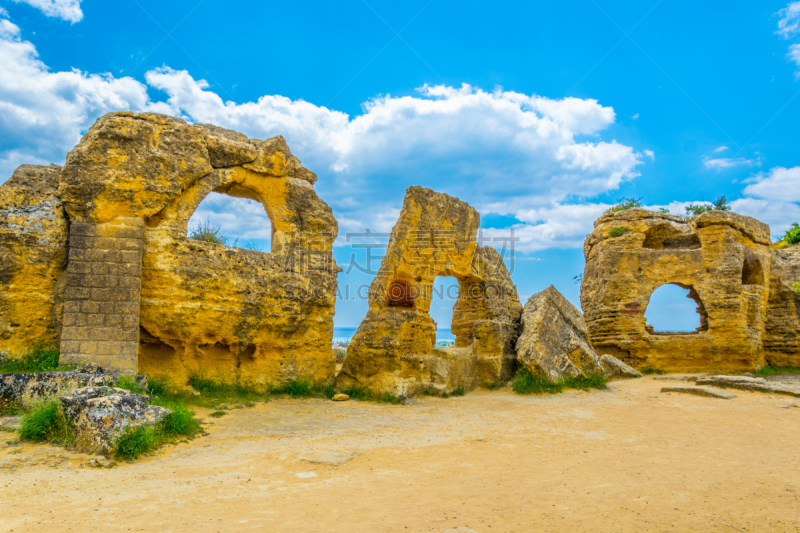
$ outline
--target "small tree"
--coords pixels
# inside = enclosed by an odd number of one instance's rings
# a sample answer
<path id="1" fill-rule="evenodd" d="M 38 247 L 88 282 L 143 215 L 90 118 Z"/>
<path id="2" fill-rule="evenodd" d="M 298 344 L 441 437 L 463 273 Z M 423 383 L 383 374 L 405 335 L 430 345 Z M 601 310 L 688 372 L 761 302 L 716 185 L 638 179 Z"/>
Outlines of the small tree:
<path id="1" fill-rule="evenodd" d="M 790 245 L 795 245 L 800 243 L 800 225 L 797 223 L 793 223 L 791 228 L 785 233 L 781 240 L 786 241 Z"/>
<path id="2" fill-rule="evenodd" d="M 624 197 L 617 200 L 617 204 L 608 210 L 607 213 L 612 213 L 642 207 L 641 202 L 642 198 L 628 198 Z"/>
<path id="3" fill-rule="evenodd" d="M 714 201 L 712 205 L 702 204 L 691 204 L 686 207 L 686 219 L 690 219 L 705 212 L 716 210 L 721 211 L 731 211 L 731 206 L 728 204 L 725 196 L 721 196 L 716 200 Z"/>

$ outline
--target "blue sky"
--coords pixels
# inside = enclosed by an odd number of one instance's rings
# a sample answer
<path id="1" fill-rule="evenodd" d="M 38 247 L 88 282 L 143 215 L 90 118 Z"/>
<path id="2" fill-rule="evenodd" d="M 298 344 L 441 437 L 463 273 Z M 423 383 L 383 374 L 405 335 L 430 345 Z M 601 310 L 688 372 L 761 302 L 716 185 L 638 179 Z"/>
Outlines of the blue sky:
<path id="1" fill-rule="evenodd" d="M 303 163 L 320 176 L 315 189 L 333 208 L 341 227 L 336 260 L 346 268 L 353 251 L 343 236 L 350 231 L 390 232 L 408 185 L 421 185 L 459 197 L 479 209 L 488 235 L 508 236 L 512 227 L 517 238 L 513 276 L 523 299 L 552 284 L 579 305 L 579 287 L 572 278 L 583 271 L 582 241 L 595 219 L 619 197 L 642 197 L 644 203 L 682 213 L 685 204 L 727 196 L 736 211 L 768 222 L 776 236 L 800 218 L 800 169 L 798 117 L 800 110 L 800 2 L 647 2 L 574 1 L 481 3 L 464 1 L 344 2 L 148 1 L 0 0 L 0 172 L 7 177 L 21 163 L 63 163 L 66 153 L 98 116 L 116 109 L 163 112 L 198 122 L 212 122 L 261 139 L 282 133 Z M 268 221 L 260 207 L 221 197 L 208 199 L 195 216 L 217 220 L 235 239 L 267 248 Z M 367 310 L 359 299 L 337 303 L 337 326 L 356 327 Z M 685 322 L 672 311 L 694 308 L 685 298 L 664 306 L 666 328 Z M 451 303 L 443 302 L 432 310 L 441 327 L 447 327 Z M 372 277 L 355 269 L 340 284 L 367 285 Z"/>

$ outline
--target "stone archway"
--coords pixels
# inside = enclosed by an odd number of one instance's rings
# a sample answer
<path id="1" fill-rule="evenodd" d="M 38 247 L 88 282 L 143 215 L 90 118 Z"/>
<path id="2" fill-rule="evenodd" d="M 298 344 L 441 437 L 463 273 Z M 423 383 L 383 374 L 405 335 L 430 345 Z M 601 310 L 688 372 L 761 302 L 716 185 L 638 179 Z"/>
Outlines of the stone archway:
<path id="1" fill-rule="evenodd" d="M 362 387 L 378 392 L 389 392 L 399 395 L 413 395 L 422 392 L 446 393 L 458 389 L 470 390 L 482 384 L 493 384 L 507 381 L 512 376 L 516 358 L 514 346 L 518 333 L 522 305 L 501 257 L 493 248 L 479 246 L 476 241 L 480 217 L 473 208 L 458 199 L 420 187 L 410 187 L 407 191 L 400 217 L 393 230 L 386 255 L 369 291 L 369 311 L 350 344 L 343 368 L 337 377 L 337 385 L 343 388 Z M 453 309 L 452 329 L 456 336 L 456 347 L 443 350 L 434 349 L 437 325 L 430 316 L 433 283 L 437 276 L 454 277 L 459 283 L 459 295 Z"/>
<path id="2" fill-rule="evenodd" d="M 115 283 L 113 288 L 66 287 L 65 318 L 71 322 L 61 340 L 63 359 L 73 362 L 95 361 L 113 370 L 166 376 L 182 386 L 194 372 L 229 381 L 238 380 L 266 384 L 300 379 L 318 382 L 332 382 L 335 364 L 331 343 L 338 267 L 331 252 L 338 228 L 330 208 L 314 193 L 315 174 L 304 168 L 280 136 L 262 141 L 210 125 L 196 125 L 161 114 L 111 113 L 99 119 L 70 154 L 62 172 L 59 192 L 71 221 L 69 279 L 79 284 L 99 281 L 72 274 L 98 267 L 111 273 L 102 283 Z M 260 201 L 272 222 L 271 255 L 186 238 L 187 223 L 198 204 L 212 191 Z M 79 326 L 91 316 L 104 327 L 89 331 Z"/>

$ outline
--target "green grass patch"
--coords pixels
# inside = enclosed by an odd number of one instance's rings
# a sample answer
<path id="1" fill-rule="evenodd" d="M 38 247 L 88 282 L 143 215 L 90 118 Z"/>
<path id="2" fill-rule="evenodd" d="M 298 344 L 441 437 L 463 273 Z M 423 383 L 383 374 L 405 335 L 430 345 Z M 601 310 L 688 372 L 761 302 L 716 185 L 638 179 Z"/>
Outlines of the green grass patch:
<path id="1" fill-rule="evenodd" d="M 114 386 L 118 388 L 124 389 L 138 394 L 148 394 L 148 391 L 135 382 L 131 377 L 127 376 L 121 376 Z"/>
<path id="2" fill-rule="evenodd" d="M 0 358 L 0 373 L 29 373 L 73 370 L 74 366 L 59 366 L 59 349 L 41 341 L 32 344 L 28 349 L 14 357 Z"/>
<path id="3" fill-rule="evenodd" d="M 23 416 L 18 434 L 21 440 L 33 442 L 49 442 L 57 444 L 68 445 L 74 443 L 75 435 L 67 420 L 60 402 L 56 400 L 49 400 L 35 406 Z"/>
<path id="4" fill-rule="evenodd" d="M 222 410 L 217 410 L 219 411 L 215 411 L 209 414 L 209 416 L 216 418 L 220 418 L 228 414 L 226 411 Z"/>
<path id="5" fill-rule="evenodd" d="M 762 377 L 769 376 L 784 374 L 793 374 L 800 373 L 800 368 L 792 367 L 773 367 L 768 365 L 761 368 L 755 375 Z"/>
<path id="6" fill-rule="evenodd" d="M 573 389 L 588 390 L 592 388 L 601 390 L 607 388 L 607 380 L 602 374 L 591 374 L 585 377 L 566 377 L 556 382 L 551 382 L 543 375 L 533 375 L 528 370 L 523 368 L 517 372 L 512 383 L 512 387 L 514 391 L 520 394 L 556 394 L 562 392 L 566 389 Z"/>
<path id="7" fill-rule="evenodd" d="M 630 231 L 630 229 L 626 227 L 617 227 L 608 231 L 608 235 L 614 238 L 621 236 L 626 233 Z"/>
<path id="8" fill-rule="evenodd" d="M 125 460 L 134 460 L 144 454 L 151 452 L 157 448 L 157 437 L 155 427 L 143 425 L 134 427 L 130 426 L 124 430 L 115 447 L 114 454 L 117 458 Z"/>
<path id="9" fill-rule="evenodd" d="M 171 443 L 181 439 L 194 438 L 202 429 L 199 421 L 193 417 L 194 413 L 185 405 L 177 405 L 174 410 L 155 425 L 130 426 L 124 430 L 116 444 L 113 453 L 115 457 L 125 460 L 134 460 L 144 454 L 150 453 L 166 443 Z"/>
<path id="10" fill-rule="evenodd" d="M 336 394 L 333 385 L 320 384 L 316 384 L 303 380 L 293 380 L 270 390 L 271 395 L 287 395 L 293 398 L 325 398 L 330 399 Z"/>

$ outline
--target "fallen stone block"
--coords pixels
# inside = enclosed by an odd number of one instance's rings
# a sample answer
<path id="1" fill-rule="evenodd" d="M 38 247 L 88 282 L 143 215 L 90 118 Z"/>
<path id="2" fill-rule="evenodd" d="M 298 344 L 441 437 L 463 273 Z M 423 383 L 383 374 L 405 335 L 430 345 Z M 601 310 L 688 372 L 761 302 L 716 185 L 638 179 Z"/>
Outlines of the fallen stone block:
<path id="1" fill-rule="evenodd" d="M 103 369 L 95 364 L 90 364 L 78 370 L 60 372 L 20 373 L 0 374 L 0 399 L 16 403 L 23 406 L 28 405 L 51 398 L 69 394 L 83 387 L 108 385 L 114 382 L 113 376 L 104 373 Z"/>
<path id="2" fill-rule="evenodd" d="M 800 387 L 786 385 L 785 383 L 769 381 L 762 378 L 752 378 L 740 376 L 726 376 L 713 376 L 697 380 L 697 385 L 710 385 L 723 388 L 728 388 L 785 395 L 797 397 L 800 397 Z"/>
<path id="3" fill-rule="evenodd" d="M 333 401 L 347 401 L 351 398 L 347 395 L 342 393 L 337 393 L 339 394 L 335 394 L 332 398 Z"/>
<path id="4" fill-rule="evenodd" d="M 700 386 L 671 386 L 661 388 L 661 393 L 669 392 L 691 394 L 700 396 L 724 399 L 732 399 L 736 397 L 734 394 L 713 388 L 714 387 Z"/>
<path id="5" fill-rule="evenodd" d="M 107 453 L 113 450 L 116 441 L 124 430 L 130 426 L 155 425 L 172 411 L 161 407 L 147 405 L 148 397 L 122 389 L 102 386 L 104 387 L 87 387 L 77 390 L 71 395 L 60 398 L 67 418 L 74 427 L 76 434 L 76 446 L 79 451 Z"/>
<path id="6" fill-rule="evenodd" d="M 642 377 L 641 372 L 621 361 L 615 357 L 609 354 L 601 356 L 600 361 L 604 368 L 607 377 L 616 377 L 633 378 Z"/>
<path id="7" fill-rule="evenodd" d="M 577 377 L 593 373 L 603 373 L 604 369 L 598 356 L 588 342 L 588 333 L 580 311 L 563 297 L 554 287 L 550 287 L 532 296 L 525 304 L 522 315 L 522 332 L 516 343 L 517 361 L 532 374 L 543 374 L 552 382 L 558 381 L 567 376 Z"/>

